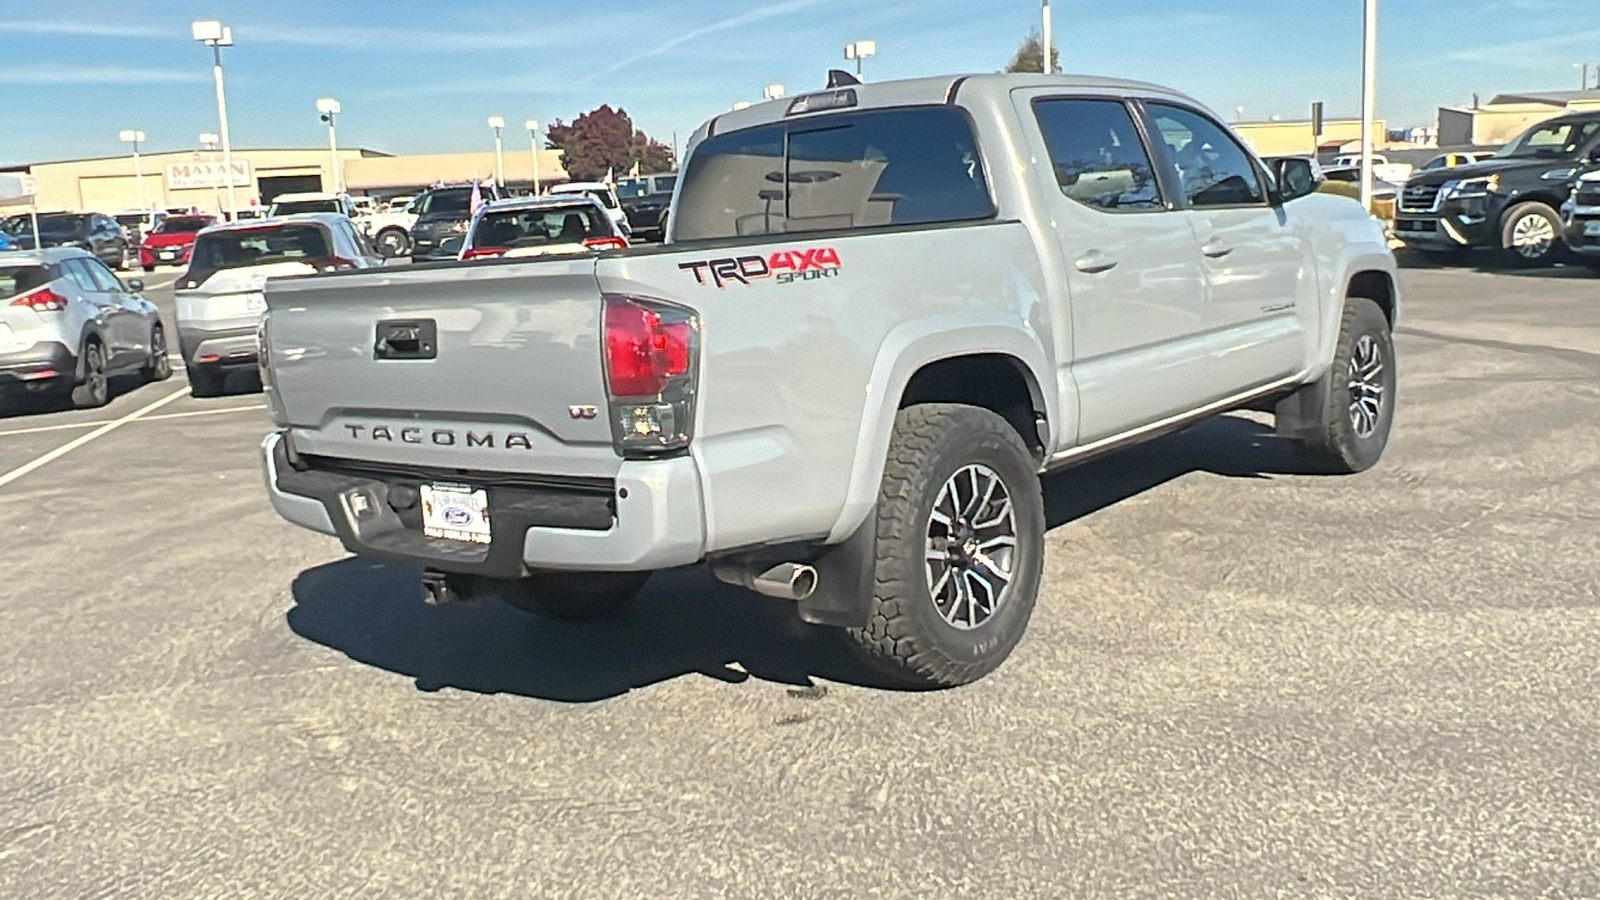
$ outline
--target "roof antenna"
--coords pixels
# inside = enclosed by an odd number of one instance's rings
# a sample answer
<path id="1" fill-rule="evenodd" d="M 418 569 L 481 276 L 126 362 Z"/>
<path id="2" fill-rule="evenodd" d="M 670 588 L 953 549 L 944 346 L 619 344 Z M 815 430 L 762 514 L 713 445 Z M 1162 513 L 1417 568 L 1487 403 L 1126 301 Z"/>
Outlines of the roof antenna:
<path id="1" fill-rule="evenodd" d="M 856 76 L 846 71 L 837 69 L 830 69 L 828 73 L 828 78 L 827 87 L 831 89 L 858 85 L 863 84 Z"/>

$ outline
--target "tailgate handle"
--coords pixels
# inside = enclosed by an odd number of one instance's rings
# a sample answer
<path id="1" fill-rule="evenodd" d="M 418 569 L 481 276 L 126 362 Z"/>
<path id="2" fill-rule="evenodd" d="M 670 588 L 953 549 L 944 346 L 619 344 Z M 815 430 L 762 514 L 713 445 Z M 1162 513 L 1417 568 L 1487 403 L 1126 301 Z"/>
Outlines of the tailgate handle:
<path id="1" fill-rule="evenodd" d="M 381 360 L 407 360 L 434 359 L 437 355 L 437 323 L 431 319 L 382 321 L 377 324 L 374 358 Z"/>

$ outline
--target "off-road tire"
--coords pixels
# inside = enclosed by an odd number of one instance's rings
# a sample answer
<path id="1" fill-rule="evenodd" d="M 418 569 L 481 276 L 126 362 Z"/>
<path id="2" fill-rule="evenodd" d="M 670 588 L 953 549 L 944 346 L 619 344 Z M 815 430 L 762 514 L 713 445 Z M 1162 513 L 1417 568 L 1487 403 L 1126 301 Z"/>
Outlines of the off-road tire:
<path id="1" fill-rule="evenodd" d="M 1369 298 L 1347 297 L 1332 365 L 1325 377 L 1324 401 L 1319 425 L 1301 440 L 1309 460 L 1316 470 L 1330 474 L 1354 474 L 1371 468 L 1382 456 L 1392 429 L 1395 413 L 1397 380 L 1394 346 L 1389 322 L 1377 304 Z M 1374 375 L 1381 390 L 1375 424 L 1367 435 L 1359 432 L 1354 409 L 1358 391 L 1365 395 L 1370 392 L 1356 387 L 1357 381 L 1367 384 Z M 1374 373 L 1363 349 L 1363 338 L 1370 339 L 1370 349 L 1376 349 L 1381 370 Z"/>
<path id="2" fill-rule="evenodd" d="M 386 228 L 381 230 L 373 237 L 373 243 L 382 257 L 388 259 L 406 256 L 411 248 L 411 242 L 409 236 L 404 230 L 397 228 Z"/>
<path id="3" fill-rule="evenodd" d="M 499 583 L 496 593 L 511 606 L 552 619 L 566 621 L 584 621 L 610 617 L 619 614 L 633 601 L 650 576 L 650 572 L 628 573 L 590 573 L 541 572 L 519 580 Z"/>
<path id="4" fill-rule="evenodd" d="M 1535 201 L 1529 201 L 1513 207 L 1503 215 L 1501 242 L 1504 258 L 1513 265 L 1521 267 L 1537 267 L 1550 265 L 1561 259 L 1565 248 L 1562 224 L 1558 213 L 1546 204 Z M 1532 217 L 1542 218 L 1550 230 L 1551 238 L 1548 248 L 1536 256 L 1528 256 L 1516 246 L 1519 229 L 1524 223 L 1532 221 Z"/>
<path id="5" fill-rule="evenodd" d="M 103 347 L 95 340 L 86 341 L 83 351 L 83 380 L 74 386 L 70 395 L 70 400 L 73 406 L 80 409 L 98 408 L 106 405 L 110 397 L 109 377 L 106 373 L 106 361 Z"/>
<path id="6" fill-rule="evenodd" d="M 204 366 L 192 364 L 186 369 L 186 374 L 191 390 L 192 396 L 199 398 L 212 398 L 224 394 L 227 373 L 223 371 L 216 371 Z"/>
<path id="7" fill-rule="evenodd" d="M 897 413 L 875 514 L 877 555 L 870 623 L 863 629 L 850 629 L 852 643 L 867 663 L 897 683 L 912 688 L 946 688 L 971 683 L 996 669 L 1020 642 L 1036 602 L 1042 568 L 1045 525 L 1042 492 L 1034 458 L 1016 431 L 1001 416 L 982 408 L 952 404 L 920 404 Z M 956 474 L 976 464 L 995 474 L 1011 499 L 1016 543 L 1010 579 L 988 619 L 967 631 L 956 627 L 941 612 L 931 595 L 928 557 L 931 517 L 941 491 Z"/>

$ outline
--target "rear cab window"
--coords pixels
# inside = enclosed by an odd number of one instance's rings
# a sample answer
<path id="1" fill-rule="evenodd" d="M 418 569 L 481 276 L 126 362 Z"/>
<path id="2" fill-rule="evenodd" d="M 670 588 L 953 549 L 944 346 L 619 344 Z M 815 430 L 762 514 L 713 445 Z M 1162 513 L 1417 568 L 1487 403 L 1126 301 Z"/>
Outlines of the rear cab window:
<path id="1" fill-rule="evenodd" d="M 591 203 L 575 203 L 568 205 L 530 209 L 517 209 L 484 212 L 478 220 L 472 235 L 471 245 L 475 248 L 499 247 L 509 249 L 536 247 L 555 244 L 580 244 L 586 239 L 612 236 L 614 231 L 611 221 L 601 210 Z"/>
<path id="2" fill-rule="evenodd" d="M 789 120 L 709 137 L 698 145 L 685 170 L 673 227 L 675 240 L 681 241 L 802 232 L 968 222 L 992 219 L 996 213 L 970 120 L 953 106 L 925 106 L 838 113 Z"/>
<path id="3" fill-rule="evenodd" d="M 332 257 L 330 236 L 318 223 L 287 223 L 268 227 L 225 230 L 201 235 L 197 240 L 191 259 L 191 270 L 207 272 L 281 262 L 314 262 Z"/>

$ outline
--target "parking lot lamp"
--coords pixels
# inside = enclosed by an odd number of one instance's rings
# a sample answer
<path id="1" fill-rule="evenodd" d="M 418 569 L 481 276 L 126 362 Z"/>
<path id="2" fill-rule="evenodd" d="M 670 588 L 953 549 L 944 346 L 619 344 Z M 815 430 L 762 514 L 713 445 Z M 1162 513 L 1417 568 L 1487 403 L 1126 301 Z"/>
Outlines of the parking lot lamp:
<path id="1" fill-rule="evenodd" d="M 232 162 L 231 145 L 226 109 L 221 52 L 222 47 L 233 46 L 232 29 L 215 20 L 194 20 L 191 25 L 193 39 L 213 48 L 214 62 L 213 70 L 219 121 L 219 130 L 223 152 L 230 216 L 236 220 L 238 205 Z"/>
<path id="2" fill-rule="evenodd" d="M 1052 55 L 1053 35 L 1053 19 L 1049 0 L 1043 0 L 1042 7 L 1042 26 L 1041 45 L 1042 60 L 1041 71 L 1045 74 L 1053 74 L 1054 67 Z"/>
<path id="3" fill-rule="evenodd" d="M 332 98 L 319 98 L 316 103 L 316 108 L 321 118 L 328 126 L 330 157 L 330 177 L 333 187 L 333 193 L 338 194 L 344 192 L 336 135 L 336 117 L 341 111 L 340 102 Z"/>
<path id="4" fill-rule="evenodd" d="M 145 135 L 142 131 L 132 130 L 121 130 L 119 136 L 121 141 L 132 144 L 133 160 L 138 200 L 138 208 L 142 211 L 146 209 L 146 201 L 143 186 L 142 168 L 139 151 L 139 144 L 145 140 Z"/>
<path id="5" fill-rule="evenodd" d="M 1376 83 L 1377 0 L 1365 0 L 1363 58 L 1363 84 L 1361 138 L 1361 177 L 1360 200 L 1364 209 L 1371 211 L 1374 190 L 1373 177 L 1374 153 L 1374 131 Z"/>
<path id="6" fill-rule="evenodd" d="M 847 45 L 844 51 L 845 58 L 856 62 L 856 74 L 859 79 L 864 71 L 862 65 L 865 58 L 875 56 L 876 50 L 875 40 L 860 40 Z"/>
<path id="7" fill-rule="evenodd" d="M 763 91 L 764 100 L 770 101 L 782 98 L 785 94 L 785 86 L 780 83 L 774 83 L 766 86 Z"/>
<path id="8" fill-rule="evenodd" d="M 220 139 L 215 133 L 203 133 L 198 136 L 201 147 L 209 154 L 214 154 L 218 146 Z M 214 179 L 212 179 L 213 209 L 220 217 L 222 211 L 222 207 L 220 199 L 219 188 Z M 208 161 L 214 163 L 214 157 L 208 157 Z"/>
<path id="9" fill-rule="evenodd" d="M 538 134 L 539 124 L 537 120 L 528 119 L 524 124 L 530 136 L 532 167 L 532 179 L 530 189 L 530 196 L 538 196 L 540 192 Z"/>
<path id="10" fill-rule="evenodd" d="M 503 117 L 499 116 L 490 116 L 487 121 L 488 125 L 494 132 L 496 173 L 496 185 L 500 190 L 504 190 L 504 179 L 503 148 L 501 132 L 505 125 Z"/>

